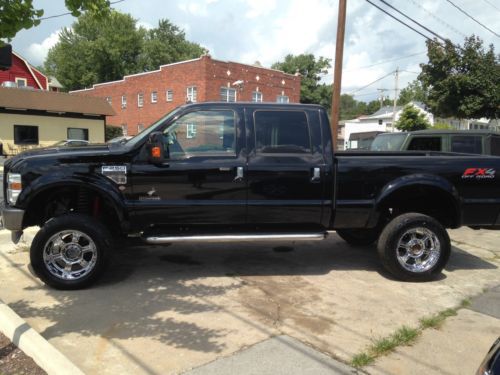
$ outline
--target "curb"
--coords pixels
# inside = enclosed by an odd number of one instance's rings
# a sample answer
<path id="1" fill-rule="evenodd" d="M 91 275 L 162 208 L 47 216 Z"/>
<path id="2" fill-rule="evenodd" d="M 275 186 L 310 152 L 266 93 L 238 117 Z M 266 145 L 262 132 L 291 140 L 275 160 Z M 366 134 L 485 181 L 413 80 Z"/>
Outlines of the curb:
<path id="1" fill-rule="evenodd" d="M 0 300 L 0 331 L 13 343 L 27 355 L 31 357 L 48 375 L 84 375 L 84 373 L 78 368 L 67 358 L 38 333 L 23 319 L 18 315 L 6 304 Z"/>

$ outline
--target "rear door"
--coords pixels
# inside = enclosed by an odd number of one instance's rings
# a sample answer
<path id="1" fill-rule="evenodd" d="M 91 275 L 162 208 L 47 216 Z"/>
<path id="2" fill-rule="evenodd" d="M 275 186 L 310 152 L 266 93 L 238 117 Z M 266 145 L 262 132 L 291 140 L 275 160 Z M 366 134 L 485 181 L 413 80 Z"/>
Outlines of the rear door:
<path id="1" fill-rule="evenodd" d="M 325 170 L 326 166 L 321 147 L 321 134 L 318 111 L 311 111 L 296 109 L 270 109 L 247 109 L 246 114 L 247 143 L 249 150 L 247 171 L 248 191 L 247 215 L 249 223 L 262 224 L 294 224 L 298 223 L 320 225 L 325 193 Z"/>

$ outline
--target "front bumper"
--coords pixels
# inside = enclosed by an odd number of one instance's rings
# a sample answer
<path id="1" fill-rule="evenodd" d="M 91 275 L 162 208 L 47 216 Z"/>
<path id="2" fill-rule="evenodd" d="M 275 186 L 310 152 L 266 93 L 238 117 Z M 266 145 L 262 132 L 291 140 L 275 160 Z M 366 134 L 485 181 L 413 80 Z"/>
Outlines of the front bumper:
<path id="1" fill-rule="evenodd" d="M 1 215 L 3 219 L 4 228 L 13 231 L 23 231 L 23 221 L 25 210 L 15 208 L 5 205 L 5 203 L 2 203 L 0 210 Z"/>

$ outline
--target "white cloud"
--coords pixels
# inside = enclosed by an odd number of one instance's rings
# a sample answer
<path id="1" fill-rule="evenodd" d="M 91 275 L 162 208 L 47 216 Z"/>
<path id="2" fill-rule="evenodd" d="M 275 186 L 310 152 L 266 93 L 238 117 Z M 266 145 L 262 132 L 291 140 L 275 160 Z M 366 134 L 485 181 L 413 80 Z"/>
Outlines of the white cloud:
<path id="1" fill-rule="evenodd" d="M 261 16 L 266 15 L 272 12 L 276 7 L 276 0 L 247 0 L 246 5 L 249 9 L 245 12 L 245 17 L 250 19 L 254 19 Z"/>
<path id="2" fill-rule="evenodd" d="M 59 40 L 59 34 L 61 30 L 58 30 L 53 32 L 46 38 L 42 42 L 38 43 L 32 43 L 25 49 L 24 54 L 27 59 L 31 64 L 36 66 L 43 64 L 46 57 L 50 48 L 54 46 Z"/>

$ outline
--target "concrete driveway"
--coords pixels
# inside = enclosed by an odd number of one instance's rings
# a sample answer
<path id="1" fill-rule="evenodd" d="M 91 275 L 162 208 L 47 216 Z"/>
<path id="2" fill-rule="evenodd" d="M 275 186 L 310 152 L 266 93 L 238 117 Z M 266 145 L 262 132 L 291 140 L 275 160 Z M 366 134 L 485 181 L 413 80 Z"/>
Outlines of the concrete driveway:
<path id="1" fill-rule="evenodd" d="M 130 246 L 118 250 L 112 266 L 102 281 L 92 289 L 72 292 L 63 292 L 50 289 L 31 276 L 27 268 L 29 257 L 26 244 L 12 246 L 8 232 L 0 230 L 0 299 L 7 303 L 32 326 L 88 374 L 111 374 L 122 373 L 159 374 L 180 373 L 241 351 L 274 336 L 287 335 L 329 356 L 347 362 L 376 338 L 389 335 L 403 325 L 416 327 L 420 318 L 459 305 L 463 299 L 480 294 L 486 289 L 500 284 L 500 263 L 499 232 L 461 230 L 449 231 L 455 243 L 448 267 L 440 280 L 428 283 L 404 283 L 393 280 L 380 266 L 375 248 L 352 248 L 334 235 L 326 241 L 296 244 L 236 244 L 178 245 L 167 247 Z M 477 366 L 500 329 L 499 323 L 496 332 L 485 332 L 483 342 L 474 344 L 470 365 L 464 371 Z M 35 231 L 26 234 L 27 244 Z"/>

